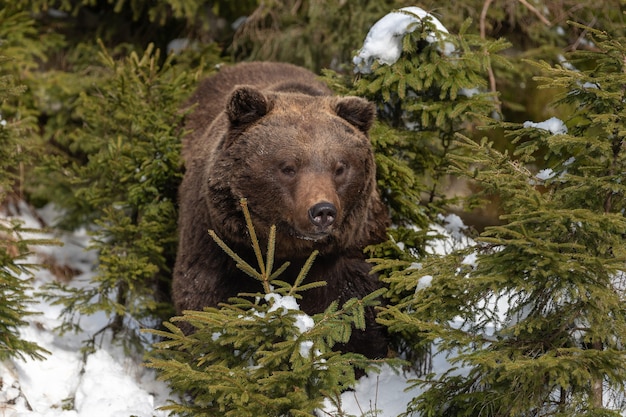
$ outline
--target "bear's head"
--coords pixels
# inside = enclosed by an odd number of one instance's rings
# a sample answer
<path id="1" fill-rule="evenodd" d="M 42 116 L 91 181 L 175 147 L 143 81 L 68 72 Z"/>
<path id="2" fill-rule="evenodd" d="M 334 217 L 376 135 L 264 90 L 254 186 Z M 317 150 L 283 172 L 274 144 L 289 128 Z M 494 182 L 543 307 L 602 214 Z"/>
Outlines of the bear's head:
<path id="1" fill-rule="evenodd" d="M 375 115 L 374 106 L 366 100 L 356 97 L 338 97 L 295 92 L 262 91 L 253 87 L 242 86 L 235 89 L 228 100 L 225 115 L 228 126 L 217 147 L 208 182 L 213 200 L 209 202 L 212 221 L 217 233 L 243 244 L 250 245 L 238 204 L 241 198 L 246 198 L 256 232 L 263 244 L 271 225 L 277 227 L 276 256 L 283 258 L 307 256 L 314 248 L 323 253 L 363 246 L 370 243 L 371 236 L 381 232 L 369 230 L 380 225 L 371 224 L 372 210 L 380 210 L 381 205 L 375 183 L 375 163 L 370 141 L 367 134 Z"/>

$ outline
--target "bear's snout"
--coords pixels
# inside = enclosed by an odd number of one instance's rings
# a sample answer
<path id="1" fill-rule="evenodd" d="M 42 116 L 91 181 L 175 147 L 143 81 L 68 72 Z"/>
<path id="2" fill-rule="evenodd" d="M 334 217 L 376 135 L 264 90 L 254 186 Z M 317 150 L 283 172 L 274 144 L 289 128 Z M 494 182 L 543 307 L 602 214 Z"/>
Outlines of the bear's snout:
<path id="1" fill-rule="evenodd" d="M 337 214 L 337 210 L 335 206 L 331 203 L 327 202 L 321 202 L 316 204 L 309 208 L 309 218 L 312 224 L 318 228 L 324 230 L 331 226 L 334 222 L 336 218 Z"/>

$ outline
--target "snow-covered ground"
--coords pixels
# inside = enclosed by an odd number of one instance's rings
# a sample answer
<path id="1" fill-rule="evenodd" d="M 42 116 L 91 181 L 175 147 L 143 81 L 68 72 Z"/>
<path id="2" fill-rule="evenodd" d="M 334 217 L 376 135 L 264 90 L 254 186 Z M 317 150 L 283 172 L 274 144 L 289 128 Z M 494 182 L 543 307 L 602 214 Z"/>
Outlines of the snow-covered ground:
<path id="1" fill-rule="evenodd" d="M 46 360 L 18 359 L 0 362 L 0 417 L 18 416 L 22 417 L 135 416 L 139 417 L 164 416 L 168 414 L 157 410 L 171 395 L 165 383 L 156 380 L 154 371 L 142 367 L 142 357 L 129 357 L 122 347 L 112 344 L 105 334 L 96 340 L 95 352 L 85 356 L 81 349 L 84 341 L 89 339 L 108 322 L 103 314 L 81 317 L 80 324 L 84 332 L 59 334 L 56 329 L 61 323 L 61 306 L 54 305 L 35 297 L 36 302 L 29 309 L 40 314 L 28 316 L 29 325 L 21 328 L 22 338 L 36 343 L 51 353 L 45 355 Z M 71 281 L 77 285 L 87 285 L 94 270 L 96 255 L 85 250 L 88 244 L 88 237 L 84 230 L 79 230 L 74 233 L 62 235 L 35 235 L 39 238 L 49 237 L 58 239 L 63 242 L 63 246 L 49 246 L 33 247 L 33 259 L 27 260 L 39 264 L 44 259 L 51 259 L 60 267 L 70 268 L 79 273 Z M 48 222 L 51 211 L 43 211 L 35 214 L 25 205 L 21 205 L 19 218 L 27 227 L 41 228 L 39 217 Z M 57 279 L 48 269 L 40 269 L 34 274 L 33 291 L 45 284 Z"/>

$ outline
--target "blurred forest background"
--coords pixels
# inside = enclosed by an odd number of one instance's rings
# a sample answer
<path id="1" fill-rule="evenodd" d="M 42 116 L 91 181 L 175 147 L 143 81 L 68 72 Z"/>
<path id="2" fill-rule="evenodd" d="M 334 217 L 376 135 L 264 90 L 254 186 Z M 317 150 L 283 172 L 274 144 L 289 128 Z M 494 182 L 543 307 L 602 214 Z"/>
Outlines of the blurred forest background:
<path id="1" fill-rule="evenodd" d="M 476 415 L 469 411 L 486 407 L 489 415 L 610 415 L 625 408 L 623 395 L 607 405 L 606 392 L 625 387 L 624 344 L 626 325 L 623 288 L 615 279 L 624 268 L 625 151 L 626 29 L 623 0 L 468 0 L 462 1 L 324 0 L 0 0 L 0 204 L 4 212 L 18 214 L 23 204 L 39 208 L 51 203 L 59 209 L 58 223 L 41 228 L 90 227 L 99 257 L 98 274 L 91 290 L 71 286 L 73 270 L 49 264 L 59 278 L 46 295 L 65 306 L 68 331 L 77 328 L 76 316 L 105 310 L 114 333 L 137 339 L 139 327 L 151 327 L 172 315 L 168 288 L 176 246 L 176 191 L 184 171 L 180 157 L 180 141 L 183 136 L 181 105 L 200 79 L 231 63 L 254 60 L 292 62 L 320 74 L 338 93 L 362 95 L 378 104 L 379 121 L 371 133 L 379 167 L 379 182 L 395 223 L 389 243 L 369 249 L 377 268 L 390 287 L 389 306 L 380 317 L 397 337 L 398 349 L 428 355 L 434 340 L 445 340 L 441 349 L 457 349 L 465 366 L 474 367 L 466 380 L 447 376 L 412 407 L 427 415 Z M 459 55 L 447 57 L 426 41 L 429 23 L 404 38 L 402 59 L 392 66 L 375 65 L 372 75 L 354 74 L 352 60 L 373 24 L 389 12 L 407 6 L 419 6 L 444 24 Z M 20 223 L 2 223 L 0 228 L 3 292 L 0 296 L 0 357 L 41 355 L 36 346 L 20 340 L 17 330 L 26 314 L 28 280 L 15 280 L 15 272 L 30 272 L 21 262 L 31 251 Z M 429 224 L 442 223 L 451 212 L 465 220 L 467 237 L 477 239 L 483 268 L 463 263 L 468 250 L 444 258 L 428 254 Z M 480 323 L 458 329 L 445 324 L 460 314 L 468 322 L 483 312 L 485 303 L 504 294 L 514 300 L 498 343 L 476 336 L 485 332 Z M 570 130 L 559 136 L 523 122 L 542 122 L 556 116 Z M 436 276 L 429 290 L 418 286 L 421 276 Z M 479 278 L 460 282 L 459 270 Z M 519 398 L 503 398 L 513 390 L 523 390 Z M 516 374 L 515 364 L 527 366 L 527 374 Z M 506 394 L 488 398 L 487 391 Z M 459 93 L 475 88 L 477 94 Z"/>

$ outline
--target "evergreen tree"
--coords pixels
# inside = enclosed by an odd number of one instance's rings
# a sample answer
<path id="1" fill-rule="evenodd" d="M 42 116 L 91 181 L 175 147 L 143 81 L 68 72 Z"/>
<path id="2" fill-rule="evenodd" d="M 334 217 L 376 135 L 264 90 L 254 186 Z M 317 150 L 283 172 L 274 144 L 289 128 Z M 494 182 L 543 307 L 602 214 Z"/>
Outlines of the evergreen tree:
<path id="1" fill-rule="evenodd" d="M 447 354 L 454 367 L 440 375 L 431 374 L 419 382 L 428 390 L 414 401 L 409 411 L 432 416 L 619 416 L 626 408 L 623 392 L 626 379 L 624 340 L 626 321 L 624 284 L 625 250 L 623 241 L 626 230 L 624 174 L 626 170 L 624 152 L 624 97 L 626 44 L 624 38 L 613 38 L 606 33 L 587 28 L 598 51 L 573 54 L 569 62 L 562 66 L 537 63 L 544 75 L 537 80 L 547 87 L 559 86 L 564 92 L 555 104 L 573 109 L 566 128 L 553 119 L 549 124 L 500 124 L 516 146 L 514 157 L 496 151 L 486 140 L 478 144 L 460 135 L 461 152 L 451 157 L 456 171 L 475 179 L 486 191 L 501 196 L 504 224 L 487 228 L 474 246 L 442 258 L 432 257 L 424 261 L 421 267 L 392 274 L 392 284 L 411 293 L 386 311 L 386 321 L 392 330 L 417 334 L 439 354 Z M 535 156 L 543 155 L 550 168 L 536 173 L 527 168 L 538 162 Z M 431 276 L 430 286 L 419 288 L 420 277 Z"/>
<path id="2" fill-rule="evenodd" d="M 19 221 L 1 220 L 0 222 L 0 335 L 0 360 L 17 357 L 23 359 L 27 357 L 40 360 L 45 358 L 47 351 L 33 342 L 22 339 L 19 332 L 20 327 L 28 324 L 27 318 L 38 313 L 28 308 L 34 301 L 31 284 L 34 274 L 41 266 L 28 258 L 33 255 L 31 249 L 31 245 L 50 245 L 56 242 L 40 238 L 26 238 L 26 234 L 33 235 L 42 232 L 36 229 L 25 228 Z M 4 143 L 3 139 L 5 128 L 0 126 L 0 142 Z M 6 195 L 0 191 L 0 201 L 5 201 Z"/>
<path id="3" fill-rule="evenodd" d="M 2 218 L 0 222 L 0 336 L 0 361 L 11 357 L 43 359 L 48 352 L 35 343 L 23 340 L 19 334 L 19 327 L 27 324 L 26 318 L 36 313 L 28 309 L 34 300 L 30 291 L 32 276 L 40 266 L 31 259 L 31 245 L 53 244 L 55 242 L 35 237 L 26 237 L 25 234 L 35 236 L 42 231 L 24 227 L 20 221 Z M 28 162 L 31 155 L 26 138 L 33 121 L 28 118 L 19 119 L 20 108 L 18 98 L 24 91 L 24 86 L 17 84 L 12 72 L 14 59 L 4 54 L 10 53 L 22 58 L 27 54 L 22 41 L 28 34 L 30 28 L 27 17 L 22 15 L 12 19 L 8 18 L 7 22 L 13 26 L 14 31 L 5 44 L 0 44 L 0 122 L 0 161 L 14 161 L 12 165 L 4 164 L 0 170 L 0 208 L 5 214 L 9 206 L 15 204 L 13 193 L 20 176 L 19 167 Z"/>
<path id="4" fill-rule="evenodd" d="M 485 41 L 466 32 L 469 21 L 459 35 L 439 33 L 434 24 L 427 18 L 414 23 L 402 41 L 402 52 L 398 60 L 390 65 L 373 62 L 371 73 L 362 74 L 351 86 L 339 91 L 364 96 L 378 105 L 378 120 L 371 134 L 376 153 L 380 189 L 390 209 L 394 225 L 389 231 L 391 241 L 371 249 L 377 271 L 391 278 L 382 278 L 391 284 L 387 295 L 392 305 L 414 291 L 414 287 L 405 287 L 403 281 L 396 282 L 396 273 L 401 274 L 409 283 L 412 277 L 409 271 L 422 261 L 433 239 L 439 238 L 430 225 L 444 222 L 443 214 L 459 203 L 459 199 L 446 193 L 449 158 L 458 146 L 454 140 L 455 134 L 481 123 L 480 116 L 485 117 L 497 111 L 497 98 L 486 89 L 488 70 L 494 62 L 504 65 L 497 53 L 507 46 L 506 41 Z M 400 345 L 407 344 L 415 352 L 423 352 L 423 344 L 418 334 L 401 332 Z M 342 79 L 335 75 L 329 79 L 336 89 L 340 89 Z M 432 38 L 432 33 L 438 33 L 436 43 Z M 476 201 L 466 201 L 466 205 L 472 206 Z"/>
<path id="5" fill-rule="evenodd" d="M 356 82 L 352 93 L 366 97 L 377 104 L 379 119 L 387 128 L 372 135 L 381 171 L 381 187 L 388 198 L 394 222 L 399 225 L 424 227 L 454 203 L 445 193 L 447 157 L 453 146 L 453 139 L 456 132 L 472 129 L 477 123 L 477 115 L 487 116 L 498 109 L 497 98 L 487 90 L 487 70 L 494 64 L 506 65 L 498 53 L 509 45 L 504 40 L 494 41 L 484 41 L 478 37 L 467 33 L 469 21 L 457 35 L 438 33 L 439 41 L 433 42 L 431 38 L 438 28 L 425 18 L 418 27 L 405 35 L 402 41 L 402 54 L 393 65 L 381 65 L 374 62 L 372 73 L 361 75 Z M 392 164 L 403 165 L 412 173 L 410 179 L 398 183 L 393 172 L 398 170 L 386 168 Z M 424 206 L 431 212 L 424 214 Z M 417 206 L 421 202 L 427 203 L 421 207 Z"/>
<path id="6" fill-rule="evenodd" d="M 242 204 L 253 246 L 259 264 L 256 268 L 248 264 L 229 248 L 210 230 L 211 237 L 237 262 L 239 267 L 259 282 L 260 291 L 255 294 L 244 294 L 225 303 L 219 308 L 208 308 L 203 311 L 189 311 L 172 320 L 189 322 L 195 327 L 193 334 L 185 335 L 173 323 L 164 323 L 169 331 L 152 331 L 164 339 L 150 355 L 148 366 L 158 369 L 162 378 L 168 380 L 174 390 L 183 395 L 190 395 L 188 400 L 165 407 L 178 415 L 189 416 L 310 416 L 314 409 L 322 407 L 325 397 L 338 402 L 341 391 L 355 384 L 355 367 L 374 370 L 376 362 L 357 354 L 341 354 L 331 349 L 336 343 L 347 343 L 353 326 L 364 329 L 364 308 L 377 304 L 382 289 L 360 300 L 353 299 L 340 306 L 335 302 L 322 313 L 309 317 L 300 310 L 297 303 L 301 292 L 325 284 L 321 282 L 301 284 L 317 254 L 313 252 L 293 285 L 280 280 L 280 273 L 286 269 L 287 264 L 273 268 L 273 250 L 275 243 L 275 227 L 271 228 L 266 255 L 262 254 L 244 199 Z"/>
<path id="7" fill-rule="evenodd" d="M 293 0 L 281 1 L 271 0 L 257 3 L 255 8 L 240 25 L 235 33 L 229 49 L 237 61 L 242 60 L 283 61 L 306 67 L 316 72 L 329 68 L 336 70 L 346 70 L 349 65 L 354 49 L 362 40 L 362 34 L 378 19 L 394 7 L 394 0 L 376 0 L 331 2 L 316 0 Z"/>
<path id="8" fill-rule="evenodd" d="M 91 248 L 99 252 L 98 273 L 89 289 L 57 283 L 51 285 L 48 297 L 65 306 L 64 312 L 67 316 L 65 330 L 79 324 L 74 316 L 104 311 L 112 318 L 108 326 L 116 333 L 130 330 L 131 336 L 137 336 L 136 330 L 158 317 L 163 318 L 171 311 L 167 306 L 168 279 L 176 243 L 176 210 L 177 188 L 182 176 L 180 153 L 182 135 L 180 106 L 183 98 L 194 85 L 193 74 L 179 69 L 168 60 L 159 66 L 159 52 L 150 46 L 141 56 L 132 52 L 126 60 L 116 61 L 101 47 L 101 80 L 91 92 L 80 94 L 76 108 L 82 124 L 71 133 L 69 148 L 84 155 L 84 160 L 67 161 L 64 155 L 50 157 L 44 171 L 49 177 L 49 192 L 64 190 L 60 198 L 51 194 L 54 202 L 66 210 L 65 220 L 79 224 L 93 223 Z"/>

